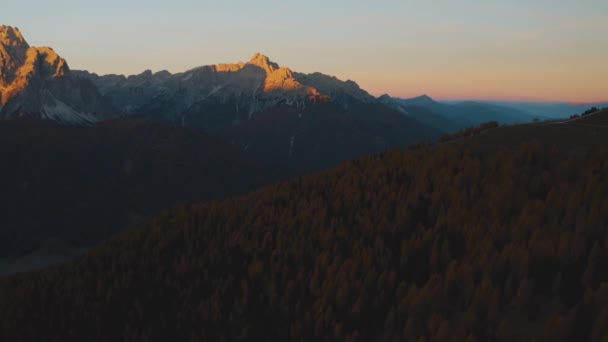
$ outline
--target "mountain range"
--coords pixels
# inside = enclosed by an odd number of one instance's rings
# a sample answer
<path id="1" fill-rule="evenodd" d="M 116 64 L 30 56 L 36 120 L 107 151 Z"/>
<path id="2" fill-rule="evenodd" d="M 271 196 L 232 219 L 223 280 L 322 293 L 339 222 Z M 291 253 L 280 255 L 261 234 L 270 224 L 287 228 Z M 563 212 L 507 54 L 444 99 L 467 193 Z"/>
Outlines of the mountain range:
<path id="1" fill-rule="evenodd" d="M 433 141 L 443 134 L 488 121 L 506 123 L 532 121 L 533 117 L 521 111 L 489 104 L 469 103 L 450 105 L 436 102 L 427 97 L 405 100 L 384 96 L 375 98 L 352 81 L 345 81 L 320 73 L 303 74 L 279 65 L 258 52 L 247 62 L 202 66 L 180 73 L 146 71 L 135 76 L 105 75 L 70 69 L 67 62 L 51 48 L 30 47 L 17 28 L 2 25 L 0 32 L 0 119 L 31 118 L 54 120 L 64 124 L 84 126 L 110 119 L 123 118 L 159 121 L 193 128 L 218 137 L 236 145 L 254 158 L 266 163 L 301 171 L 316 170 L 359 156 L 422 141 Z"/>
<path id="2" fill-rule="evenodd" d="M 495 121 L 501 124 L 512 124 L 527 123 L 538 120 L 543 121 L 550 118 L 540 115 L 533 115 L 525 111 L 503 105 L 482 102 L 468 101 L 453 103 L 444 103 L 436 101 L 427 95 L 423 95 L 418 97 L 407 99 L 393 99 L 385 95 L 381 97 L 385 103 L 389 103 L 394 108 L 402 110 L 405 113 L 415 119 L 425 123 L 439 128 L 448 133 L 465 128 L 476 126 L 489 121 Z"/>
<path id="3" fill-rule="evenodd" d="M 265 56 L 257 53 L 246 63 L 222 64 L 199 67 L 176 75 L 165 71 L 154 73 L 147 71 L 139 75 L 127 77 L 116 75 L 100 76 L 86 72 L 74 72 L 78 77 L 94 83 L 100 90 L 124 115 L 149 120 L 158 120 L 195 128 L 218 136 L 239 146 L 257 159 L 274 164 L 287 164 L 300 169 L 318 169 L 364 154 L 374 153 L 390 147 L 402 146 L 422 140 L 431 140 L 437 137 L 441 131 L 404 115 L 382 103 L 351 81 L 341 81 L 336 78 L 318 73 L 308 74 L 296 73 L 271 61 Z"/>

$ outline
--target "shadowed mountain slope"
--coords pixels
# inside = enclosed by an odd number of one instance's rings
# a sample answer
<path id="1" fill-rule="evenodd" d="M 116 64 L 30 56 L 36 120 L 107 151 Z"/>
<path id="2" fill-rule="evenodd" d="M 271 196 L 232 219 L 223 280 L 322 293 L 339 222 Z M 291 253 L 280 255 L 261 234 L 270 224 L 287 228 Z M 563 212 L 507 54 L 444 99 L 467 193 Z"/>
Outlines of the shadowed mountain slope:
<path id="1" fill-rule="evenodd" d="M 601 271 L 608 267 L 607 201 L 608 185 L 608 128 L 563 123 L 494 128 L 452 143 L 407 150 L 395 150 L 348 162 L 334 169 L 286 182 L 237 198 L 212 203 L 177 207 L 132 231 L 102 245 L 81 258 L 50 270 L 0 279 L 0 338 L 6 340 L 230 340 L 559 340 L 603 340 L 608 334 L 608 275 Z"/>
<path id="2" fill-rule="evenodd" d="M 235 148 L 218 140 L 189 129 L 157 123 L 116 120 L 99 123 L 92 127 L 68 127 L 45 121 L 0 121 L 0 188 L 0 243 L 1 257 L 16 257 L 35 250 L 48 239 L 56 239 L 74 246 L 90 246 L 120 231 L 128 225 L 142 221 L 163 208 L 190 201 L 205 201 L 245 192 L 277 177 L 248 158 Z"/>

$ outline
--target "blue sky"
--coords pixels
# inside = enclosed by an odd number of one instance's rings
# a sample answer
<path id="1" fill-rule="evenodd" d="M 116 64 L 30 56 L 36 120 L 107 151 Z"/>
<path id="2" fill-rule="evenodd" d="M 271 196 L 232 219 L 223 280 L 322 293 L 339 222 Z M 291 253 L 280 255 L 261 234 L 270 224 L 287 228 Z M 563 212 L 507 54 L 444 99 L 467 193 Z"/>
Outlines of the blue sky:
<path id="1" fill-rule="evenodd" d="M 301 1 L 204 1 L 184 0 L 162 1 L 89 1 L 63 0 L 45 1 L 1 0 L 0 23 L 19 27 L 31 46 L 52 46 L 75 69 L 85 69 L 100 73 L 138 73 L 146 69 L 180 72 L 201 65 L 223 62 L 247 61 L 254 52 L 261 52 L 280 64 L 302 72 L 318 71 L 354 81 L 375 95 L 386 93 L 396 96 L 414 96 L 425 93 L 441 99 L 555 100 L 582 102 L 608 99 L 608 0 L 568 1 L 482 1 L 391 1 L 319 0 Z"/>

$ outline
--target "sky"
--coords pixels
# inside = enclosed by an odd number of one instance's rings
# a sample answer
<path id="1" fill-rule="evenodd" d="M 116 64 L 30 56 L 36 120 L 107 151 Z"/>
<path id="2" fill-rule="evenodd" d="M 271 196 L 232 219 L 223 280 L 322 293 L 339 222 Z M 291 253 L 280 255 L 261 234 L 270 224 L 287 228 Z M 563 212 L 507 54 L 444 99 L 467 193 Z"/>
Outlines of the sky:
<path id="1" fill-rule="evenodd" d="M 369 1 L 347 0 L 242 0 L 205 1 L 197 0 L 99 0 L 1 0 L 0 24 L 17 26 L 32 46 L 50 46 L 67 60 L 72 69 L 84 69 L 101 74 L 135 74 L 146 70 L 180 72 L 202 65 L 246 61 L 256 52 L 263 53 L 279 64 L 300 72 L 319 72 L 354 81 L 374 95 L 388 94 L 399 97 L 411 97 L 426 94 L 440 100 L 480 100 L 574 102 L 596 102 L 608 100 L 608 0 L 514 0 L 506 1 L 450 0 L 381 0 Z"/>

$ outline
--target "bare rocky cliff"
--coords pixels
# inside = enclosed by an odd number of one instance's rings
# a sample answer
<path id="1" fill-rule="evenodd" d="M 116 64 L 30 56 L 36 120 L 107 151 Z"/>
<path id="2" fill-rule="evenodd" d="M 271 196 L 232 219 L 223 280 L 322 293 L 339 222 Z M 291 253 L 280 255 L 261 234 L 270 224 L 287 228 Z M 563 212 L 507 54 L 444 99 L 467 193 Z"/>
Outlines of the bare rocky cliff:
<path id="1" fill-rule="evenodd" d="M 73 77 L 66 61 L 57 54 L 51 47 L 31 47 L 25 40 L 18 28 L 7 26 L 0 26 L 0 118 L 42 118 L 72 124 L 92 124 L 101 118 L 110 117 L 113 111 L 109 104 L 105 102 L 93 83 L 87 80 Z"/>

